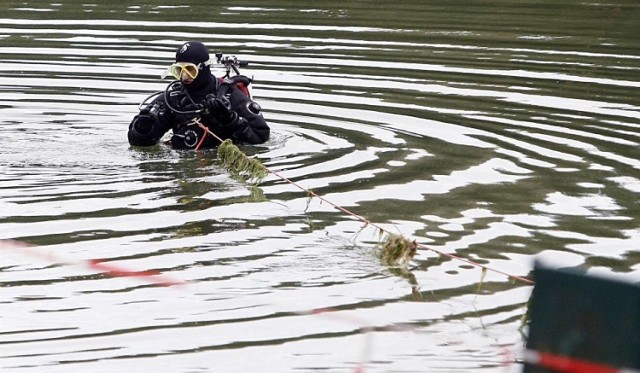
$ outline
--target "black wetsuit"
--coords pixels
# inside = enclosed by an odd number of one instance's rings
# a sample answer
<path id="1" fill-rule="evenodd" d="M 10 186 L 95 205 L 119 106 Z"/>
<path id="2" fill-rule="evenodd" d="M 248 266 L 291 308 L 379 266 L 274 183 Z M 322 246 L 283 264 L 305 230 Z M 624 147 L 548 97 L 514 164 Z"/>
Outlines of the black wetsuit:
<path id="1" fill-rule="evenodd" d="M 187 149 L 214 147 L 220 144 L 220 141 L 193 122 L 194 118 L 200 118 L 201 123 L 223 140 L 230 139 L 235 143 L 256 144 L 263 143 L 269 138 L 270 130 L 260 111 L 260 106 L 256 103 L 236 84 L 240 82 L 249 83 L 248 78 L 240 76 L 231 81 L 223 81 L 215 77 L 206 69 L 190 84 L 186 85 L 179 82 L 173 82 L 166 91 L 158 96 L 136 115 L 129 126 L 128 137 L 130 145 L 149 146 L 157 144 L 164 134 L 172 130 L 171 144 L 174 148 Z M 229 110 L 224 111 L 229 115 L 223 116 L 217 115 L 215 107 L 210 104 L 216 98 L 226 100 Z"/>

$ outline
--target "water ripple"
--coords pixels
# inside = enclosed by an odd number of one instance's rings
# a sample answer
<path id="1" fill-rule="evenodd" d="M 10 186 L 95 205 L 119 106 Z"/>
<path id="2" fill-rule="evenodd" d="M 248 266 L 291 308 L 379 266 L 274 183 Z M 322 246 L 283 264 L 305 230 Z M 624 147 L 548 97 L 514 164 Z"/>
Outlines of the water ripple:
<path id="1" fill-rule="evenodd" d="M 407 270 L 383 266 L 375 255 L 378 231 L 272 175 L 256 188 L 222 170 L 213 150 L 194 154 L 162 146 L 137 150 L 126 144 L 126 128 L 144 97 L 167 86 L 159 77 L 182 41 L 200 39 L 216 50 L 251 61 L 242 71 L 255 78 L 253 91 L 274 131 L 266 144 L 241 148 L 275 171 L 394 232 L 399 232 L 442 252 L 455 254 L 514 275 L 527 275 L 536 260 L 639 281 L 640 275 L 634 243 L 638 241 L 638 149 L 640 121 L 637 33 L 625 27 L 638 5 L 628 5 L 616 13 L 600 4 L 586 2 L 565 13 L 519 4 L 490 8 L 409 4 L 389 10 L 330 2 L 312 6 L 219 6 L 189 2 L 180 5 L 54 4 L 39 2 L 10 6 L 0 22 L 0 63 L 5 73 L 0 79 L 0 239 L 16 239 L 39 245 L 18 250 L 3 249 L 0 270 L 1 367 L 10 371 L 129 370 L 209 371 L 252 371 L 327 370 L 347 373 L 367 359 L 367 371 L 437 370 L 503 372 L 504 349 L 521 345 L 520 320 L 531 290 L 507 279 L 423 249 Z M 89 265 L 97 261 L 129 273 L 157 272 L 184 285 L 166 288 L 134 276 L 116 277 Z M 218 15 L 205 22 L 183 22 L 192 11 Z M 561 18 L 578 11 L 589 24 L 585 29 L 577 19 Z"/>

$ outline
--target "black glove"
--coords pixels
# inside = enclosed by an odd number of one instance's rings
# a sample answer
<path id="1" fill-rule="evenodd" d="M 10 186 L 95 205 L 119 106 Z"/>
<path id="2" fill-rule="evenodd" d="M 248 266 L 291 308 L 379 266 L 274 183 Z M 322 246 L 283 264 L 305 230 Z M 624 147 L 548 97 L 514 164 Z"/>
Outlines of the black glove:
<path id="1" fill-rule="evenodd" d="M 149 114 L 143 114 L 141 113 L 134 118 L 131 128 L 134 133 L 139 136 L 145 136 L 152 132 L 153 127 L 157 120 L 157 117 Z"/>
<path id="2" fill-rule="evenodd" d="M 237 118 L 237 113 L 231 109 L 231 104 L 229 100 L 225 97 L 216 97 L 212 94 L 209 94 L 206 98 L 206 105 L 209 112 L 209 115 L 221 125 L 224 126 L 228 126 L 233 125 Z"/>

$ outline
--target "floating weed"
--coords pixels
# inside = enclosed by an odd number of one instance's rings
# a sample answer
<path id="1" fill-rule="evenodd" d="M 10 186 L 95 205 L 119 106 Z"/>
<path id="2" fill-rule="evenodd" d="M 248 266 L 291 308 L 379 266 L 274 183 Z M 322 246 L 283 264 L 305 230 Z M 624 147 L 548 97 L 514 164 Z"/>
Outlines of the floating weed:
<path id="1" fill-rule="evenodd" d="M 382 242 L 383 236 L 384 238 L 385 231 L 381 229 L 378 229 L 378 241 L 381 242 Z"/>
<path id="2" fill-rule="evenodd" d="M 354 244 L 360 234 L 369 226 L 369 221 L 365 222 L 363 226 L 356 232 L 352 239 L 353 243 L 354 241 Z"/>
<path id="3" fill-rule="evenodd" d="M 258 184 L 267 176 L 271 174 L 307 192 L 309 197 L 305 211 L 307 211 L 311 197 L 317 197 L 321 202 L 327 202 L 335 208 L 364 222 L 370 224 L 369 220 L 327 200 L 321 196 L 266 168 L 260 161 L 248 157 L 235 145 L 229 140 L 223 140 L 204 126 L 197 117 L 194 122 L 222 143 L 218 147 L 218 157 L 223 166 L 240 177 L 244 177 L 246 181 Z M 383 235 L 388 234 L 380 252 L 380 258 L 390 266 L 398 266 L 405 267 L 412 258 L 416 255 L 418 246 L 416 241 L 412 242 L 400 235 L 390 233 L 378 227 L 381 243 Z M 487 267 L 460 257 L 442 252 L 432 248 L 427 248 L 443 257 L 459 260 L 467 263 L 471 266 L 483 268 L 478 292 L 481 292 L 487 270 L 530 284 L 535 284 L 532 280 Z"/>
<path id="4" fill-rule="evenodd" d="M 267 199 L 264 195 L 264 193 L 262 189 L 256 186 L 250 186 L 249 189 L 250 193 L 249 197 L 249 201 L 254 202 L 262 202 L 267 201 Z"/>
<path id="5" fill-rule="evenodd" d="M 311 202 L 314 197 L 314 192 L 310 189 L 308 189 L 307 192 L 307 197 L 306 206 L 304 211 L 305 213 L 307 212 Z"/>
<path id="6" fill-rule="evenodd" d="M 482 290 L 486 276 L 488 271 L 486 267 L 482 267 L 482 271 L 480 281 L 478 285 L 477 292 L 477 294 L 480 294 Z"/>
<path id="7" fill-rule="evenodd" d="M 420 287 L 416 278 L 414 274 L 405 266 L 389 266 L 388 268 L 391 274 L 395 275 L 404 279 L 408 282 L 411 287 L 411 295 L 414 301 L 418 301 L 422 299 L 422 294 L 420 290 Z"/>
<path id="8" fill-rule="evenodd" d="M 409 261 L 416 255 L 417 249 L 417 244 L 415 241 L 411 241 L 402 235 L 398 234 L 388 233 L 383 243 L 381 241 L 381 248 L 380 257 L 388 266 L 406 266 Z"/>
<path id="9" fill-rule="evenodd" d="M 258 160 L 254 158 L 250 158 L 245 154 L 230 140 L 225 140 L 218 146 L 217 151 L 218 157 L 222 165 L 228 170 L 247 179 L 248 181 L 252 181 L 256 184 L 260 183 L 269 173 L 265 166 Z"/>
<path id="10" fill-rule="evenodd" d="M 520 326 L 518 329 L 520 333 L 524 334 L 524 330 L 529 323 L 530 321 L 530 316 L 531 296 L 526 303 L 524 307 L 525 307 L 524 313 L 520 319 Z"/>
<path id="11" fill-rule="evenodd" d="M 411 287 L 413 300 L 418 301 L 422 299 L 422 294 L 419 286 L 414 274 L 406 267 L 409 262 L 416 254 L 418 245 L 415 241 L 409 240 L 400 234 L 387 233 L 384 241 L 380 240 L 380 258 L 389 268 L 390 272 L 395 275 L 407 279 Z M 382 239 L 382 230 L 381 237 Z"/>

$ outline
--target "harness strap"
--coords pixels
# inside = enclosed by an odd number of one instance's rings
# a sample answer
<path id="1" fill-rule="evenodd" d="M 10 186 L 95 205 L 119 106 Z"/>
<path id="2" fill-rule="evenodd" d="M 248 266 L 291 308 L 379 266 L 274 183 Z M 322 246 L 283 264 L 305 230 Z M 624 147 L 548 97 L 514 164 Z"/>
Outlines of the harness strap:
<path id="1" fill-rule="evenodd" d="M 201 139 L 195 148 L 196 151 L 198 151 L 202 145 L 207 135 L 208 131 L 208 130 L 199 120 L 198 122 L 198 126 L 203 129 L 203 135 Z"/>
<path id="2" fill-rule="evenodd" d="M 219 86 L 218 85 L 217 90 L 216 97 L 218 98 L 222 98 L 234 88 L 234 84 L 225 80 L 221 80 Z"/>
<path id="3" fill-rule="evenodd" d="M 236 88 L 243 92 L 247 97 L 250 97 L 249 86 L 253 80 L 243 75 L 237 75 L 237 76 L 226 78 L 219 78 L 219 82 L 221 83 L 219 88 L 225 86 L 227 87 L 224 93 L 225 95 L 232 88 Z M 218 97 L 222 97 L 219 94 Z"/>

